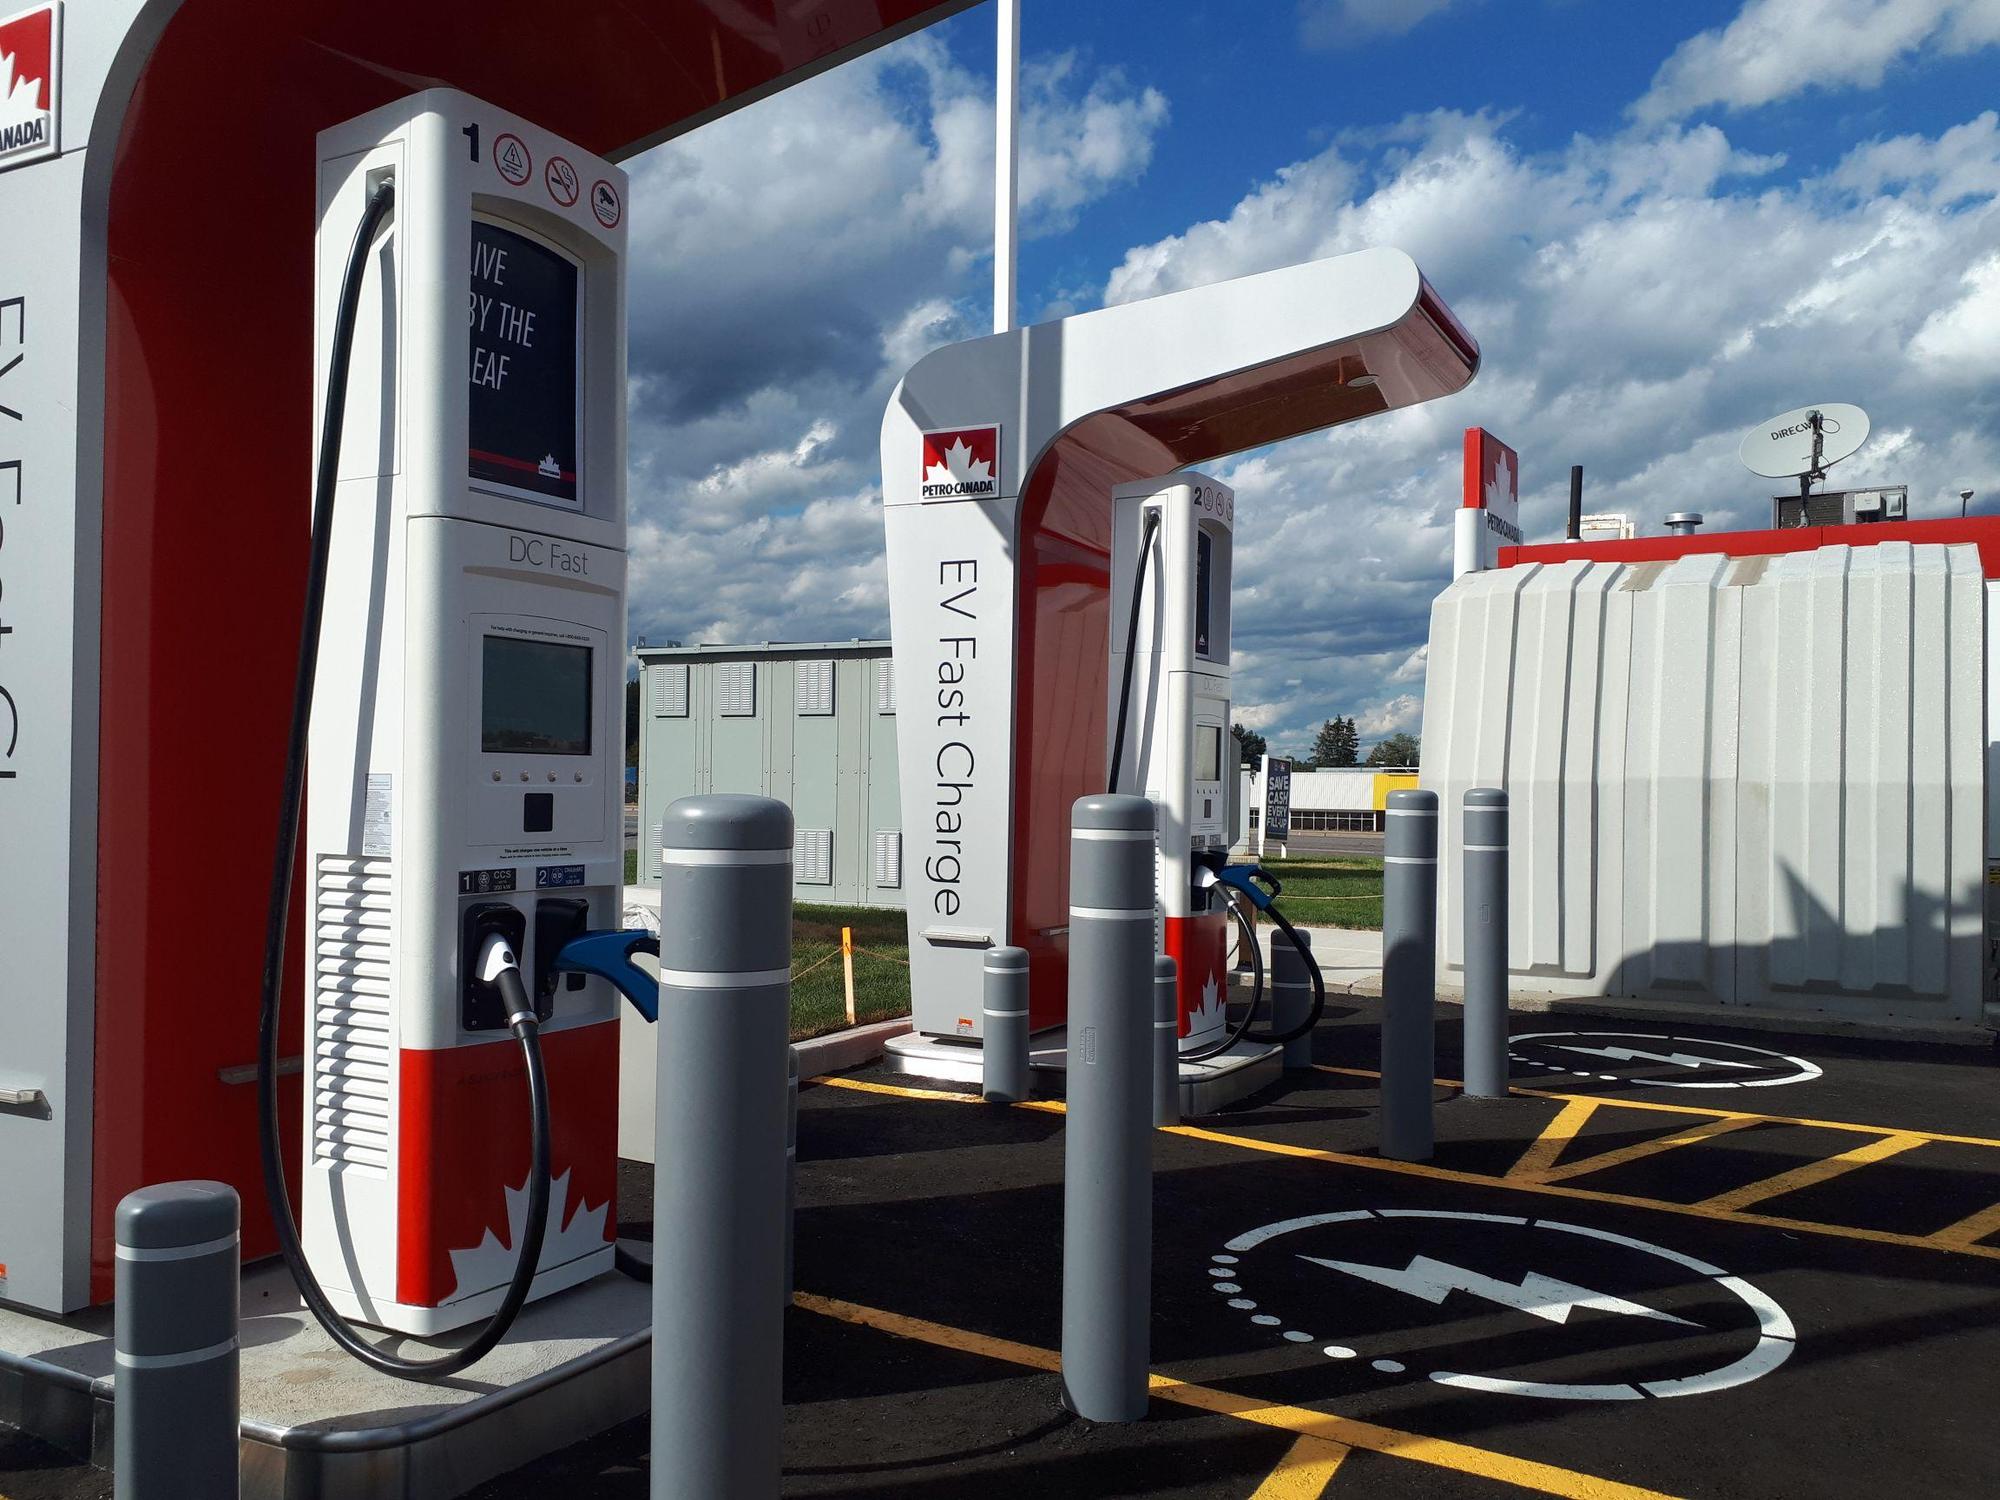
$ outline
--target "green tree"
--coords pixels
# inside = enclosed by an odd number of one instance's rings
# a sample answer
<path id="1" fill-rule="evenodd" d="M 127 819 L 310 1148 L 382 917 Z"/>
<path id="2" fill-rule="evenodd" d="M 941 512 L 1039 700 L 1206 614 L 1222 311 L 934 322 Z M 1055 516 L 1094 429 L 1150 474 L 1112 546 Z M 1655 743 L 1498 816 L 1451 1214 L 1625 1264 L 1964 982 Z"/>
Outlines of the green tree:
<path id="1" fill-rule="evenodd" d="M 1367 757 L 1366 764 L 1372 767 L 1416 767 L 1420 762 L 1420 740 L 1407 732 L 1399 732 L 1386 737 L 1374 746 Z"/>
<path id="2" fill-rule="evenodd" d="M 1324 722 L 1315 739 L 1309 759 L 1314 768 L 1333 768 L 1352 767 L 1358 764 L 1358 734 L 1351 717 L 1334 717 Z"/>
<path id="3" fill-rule="evenodd" d="M 1248 729 L 1240 723 L 1233 723 L 1230 731 L 1239 744 L 1242 759 L 1247 763 L 1255 766 L 1268 751 L 1268 743 L 1264 736 Z"/>

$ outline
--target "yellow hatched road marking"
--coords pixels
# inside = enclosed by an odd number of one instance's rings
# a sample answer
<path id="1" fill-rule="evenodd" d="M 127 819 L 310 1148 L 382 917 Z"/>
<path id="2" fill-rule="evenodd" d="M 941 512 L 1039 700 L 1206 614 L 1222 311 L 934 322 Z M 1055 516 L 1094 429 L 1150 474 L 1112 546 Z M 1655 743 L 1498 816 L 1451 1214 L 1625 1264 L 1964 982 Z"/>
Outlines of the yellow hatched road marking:
<path id="1" fill-rule="evenodd" d="M 1929 1238 L 1940 1245 L 1956 1248 L 1970 1247 L 1988 1236 L 2000 1231 L 2000 1203 L 1996 1203 L 1932 1234 Z"/>
<path id="2" fill-rule="evenodd" d="M 1565 1146 L 1576 1137 L 1598 1106 L 1595 1100 L 1580 1098 L 1568 1102 L 1548 1124 L 1505 1175 L 1509 1178 L 1531 1178 L 1551 1168 Z"/>
<path id="3" fill-rule="evenodd" d="M 1533 1180 L 1540 1182 L 1556 1182 L 1651 1156 L 1685 1145 L 1694 1144 L 1736 1131 L 1754 1127 L 1764 1122 L 1753 1119 L 1731 1117 L 1708 1121 L 1668 1136 L 1640 1142 L 1562 1164 L 1534 1174 Z"/>
<path id="4" fill-rule="evenodd" d="M 1585 1098 L 1605 1107 L 1696 1116 L 1770 1122 L 1869 1135 L 1910 1135 L 1934 1142 L 2000 1149 L 2000 1139 L 1780 1115 L 1618 1098 L 1599 1095 L 1580 1095 L 1513 1085 L 1511 1094 L 1566 1102 Z M 1313 1063 L 1313 1070 L 1335 1075 L 1377 1080 L 1382 1076 L 1376 1071 Z M 1463 1088 L 1462 1080 L 1440 1078 L 1433 1081 L 1442 1086 Z"/>
<path id="5" fill-rule="evenodd" d="M 1896 1155 L 1927 1143 L 1924 1136 L 1899 1133 L 1854 1148 L 1850 1150 L 1702 1200 L 1696 1207 L 1719 1212 L 1733 1211 L 1840 1176 L 1859 1167 Z"/>
<path id="6" fill-rule="evenodd" d="M 1302 1434 L 1289 1446 L 1277 1465 L 1250 1496 L 1248 1500 L 1319 1500 L 1351 1449 L 1346 1445 Z"/>
<path id="7" fill-rule="evenodd" d="M 1504 1178 L 1417 1163 L 1296 1146 L 1182 1125 L 1159 1128 L 1168 1133 L 1263 1153 L 1474 1186 L 1631 1207 L 1727 1223 L 1735 1223 L 1858 1241 L 1932 1250 L 2000 1260 L 2000 1247 L 1921 1236 L 1716 1208 L 1706 1203 L 1687 1203 L 1530 1180 Z M 809 1081 L 837 1088 L 923 1100 L 978 1104 L 978 1097 L 944 1091 L 913 1089 L 827 1075 Z M 1064 1109 L 1060 1101 L 1034 1101 L 1022 1106 L 1059 1114 Z M 1740 1116 L 1748 1123 L 1770 1120 L 1771 1116 Z M 1939 1138 L 1910 1135 L 1914 1141 Z"/>
<path id="8" fill-rule="evenodd" d="M 1487 1478 L 1570 1500 L 1671 1500 L 1659 1492 L 1447 1440 L 1427 1437 L 1324 1411 L 1269 1403 L 1259 1399 L 1154 1373 L 1148 1377 L 1152 1396 L 1179 1404 L 1286 1431 L 1345 1449 L 1355 1448 Z M 793 1299 L 796 1306 L 831 1318 L 899 1336 L 1046 1371 L 1060 1370 L 1057 1352 L 851 1302 L 800 1292 Z"/>

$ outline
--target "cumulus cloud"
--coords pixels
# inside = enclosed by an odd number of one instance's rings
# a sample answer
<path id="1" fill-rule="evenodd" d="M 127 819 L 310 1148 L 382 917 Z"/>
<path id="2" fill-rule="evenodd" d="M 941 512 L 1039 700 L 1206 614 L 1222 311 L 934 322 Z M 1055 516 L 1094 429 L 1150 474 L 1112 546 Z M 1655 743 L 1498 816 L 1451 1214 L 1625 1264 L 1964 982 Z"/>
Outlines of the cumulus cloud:
<path id="1" fill-rule="evenodd" d="M 1408 727 L 1431 601 L 1449 575 L 1451 513 L 1460 503 L 1460 438 L 1465 426 L 1486 425 L 1522 452 L 1523 523 L 1531 541 L 1561 535 L 1570 463 L 1585 465 L 1587 509 L 1631 514 L 1643 535 L 1674 509 L 1702 510 L 1712 526 L 1768 525 L 1770 494 L 1734 457 L 1742 431 L 1767 414 L 1812 400 L 1858 400 L 1874 417 L 1876 438 L 1835 474 L 1847 484 L 1909 483 L 1914 515 L 1956 514 L 1958 487 L 2000 485 L 2000 123 L 1990 112 L 1939 134 L 1863 143 L 1823 174 L 1787 176 L 1781 159 L 1742 152 L 1713 124 L 1628 131 L 1537 156 L 1518 149 L 1504 117 L 1439 112 L 1343 140 L 1255 185 L 1227 215 L 1131 250 L 1106 278 L 1105 300 L 1117 302 L 1379 243 L 1408 249 L 1483 343 L 1483 372 L 1463 394 L 1215 466 L 1238 491 L 1237 700 L 1278 748 L 1303 749 L 1324 717 L 1349 712 L 1370 737 Z"/>
<path id="2" fill-rule="evenodd" d="M 1735 111 L 1780 101 L 1813 88 L 1878 86 L 1892 66 L 1922 54 L 1961 54 L 2000 43 L 2000 0 L 1750 0 L 1725 27 L 1704 31 L 1682 43 L 1658 70 L 1647 93 L 1632 106 L 1632 114 L 1644 123 L 1671 120 L 1716 104 Z"/>
<path id="3" fill-rule="evenodd" d="M 937 35 L 920 33 L 715 122 L 633 161 L 630 340 L 631 629 L 649 639 L 732 641 L 878 635 L 888 625 L 876 465 L 880 417 L 894 381 L 930 348 L 986 329 L 988 292 L 980 269 L 992 253 L 992 83 L 965 70 Z M 1050 234 L 1144 172 L 1169 108 L 1159 91 L 1068 54 L 1030 59 L 1024 68 L 1021 179 L 1024 232 Z"/>
<path id="4" fill-rule="evenodd" d="M 1321 48 L 1354 45 L 1377 36 L 1404 34 L 1434 14 L 1449 8 L 1455 0 L 1300 0 L 1300 39 L 1309 47 Z"/>

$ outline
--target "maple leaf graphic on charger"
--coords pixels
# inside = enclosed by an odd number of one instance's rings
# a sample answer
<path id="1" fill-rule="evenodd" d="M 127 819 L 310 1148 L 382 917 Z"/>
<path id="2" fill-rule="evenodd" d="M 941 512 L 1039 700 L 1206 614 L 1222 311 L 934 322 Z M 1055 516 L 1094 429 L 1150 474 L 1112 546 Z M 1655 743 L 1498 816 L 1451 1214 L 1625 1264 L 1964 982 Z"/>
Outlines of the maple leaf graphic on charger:
<path id="1" fill-rule="evenodd" d="M 40 100 L 45 80 L 35 77 L 17 76 L 15 55 L 0 52 L 0 125 L 25 124 L 45 111 Z"/>
<path id="2" fill-rule="evenodd" d="M 970 446 L 961 438 L 955 440 L 943 453 L 943 465 L 926 465 L 923 482 L 927 484 L 948 484 L 990 480 L 994 477 L 991 463 L 985 460 L 974 460 Z"/>

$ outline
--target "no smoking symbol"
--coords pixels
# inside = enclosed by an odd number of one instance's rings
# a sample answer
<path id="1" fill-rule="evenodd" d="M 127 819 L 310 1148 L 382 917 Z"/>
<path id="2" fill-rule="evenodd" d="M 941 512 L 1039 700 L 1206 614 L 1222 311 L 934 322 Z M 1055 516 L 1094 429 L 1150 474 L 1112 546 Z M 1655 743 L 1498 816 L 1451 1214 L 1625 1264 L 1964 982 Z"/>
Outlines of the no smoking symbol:
<path id="1" fill-rule="evenodd" d="M 545 183 L 552 198 L 558 205 L 566 208 L 574 206 L 578 200 L 581 188 L 580 179 L 574 167 L 564 158 L 558 156 L 550 158 L 545 171 Z"/>

